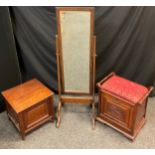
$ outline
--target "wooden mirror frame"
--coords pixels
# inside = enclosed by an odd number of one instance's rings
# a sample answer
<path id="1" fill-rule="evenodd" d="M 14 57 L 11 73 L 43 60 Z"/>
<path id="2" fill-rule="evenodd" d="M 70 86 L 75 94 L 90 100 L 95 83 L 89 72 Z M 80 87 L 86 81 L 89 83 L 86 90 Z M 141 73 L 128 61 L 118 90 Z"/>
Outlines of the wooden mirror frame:
<path id="1" fill-rule="evenodd" d="M 63 104 L 66 103 L 75 103 L 79 104 L 88 105 L 88 104 L 92 105 L 92 121 L 93 129 L 95 126 L 95 98 L 94 94 L 95 88 L 95 82 L 96 62 L 96 38 L 93 34 L 94 30 L 94 7 L 57 7 L 56 9 L 57 19 L 58 35 L 56 35 L 56 49 L 57 67 L 58 87 L 58 92 L 59 100 L 57 112 L 57 127 L 60 127 L 61 117 L 61 109 Z M 60 12 L 63 11 L 86 11 L 90 12 L 90 56 L 89 65 L 90 63 L 89 78 L 89 93 L 87 92 L 78 92 L 72 91 L 66 92 L 64 88 L 64 77 L 62 53 L 62 40 L 61 35 L 60 16 Z"/>

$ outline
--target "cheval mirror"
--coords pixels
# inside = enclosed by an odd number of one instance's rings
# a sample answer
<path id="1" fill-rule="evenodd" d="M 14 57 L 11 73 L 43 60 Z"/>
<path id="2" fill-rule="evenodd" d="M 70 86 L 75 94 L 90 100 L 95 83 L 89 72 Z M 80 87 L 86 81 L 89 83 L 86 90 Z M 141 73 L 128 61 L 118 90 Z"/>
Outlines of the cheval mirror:
<path id="1" fill-rule="evenodd" d="M 58 34 L 56 37 L 56 44 L 57 52 L 56 50 L 57 60 L 58 80 L 58 84 L 59 100 L 57 112 L 57 127 L 61 126 L 60 125 L 61 119 L 61 111 L 62 105 L 66 103 L 70 103 L 86 105 L 92 105 L 92 123 L 94 128 L 95 122 L 95 104 L 94 100 L 95 78 L 95 70 L 96 48 L 96 39 L 93 34 L 94 28 L 94 7 L 57 7 L 56 10 L 57 16 L 57 20 Z"/>

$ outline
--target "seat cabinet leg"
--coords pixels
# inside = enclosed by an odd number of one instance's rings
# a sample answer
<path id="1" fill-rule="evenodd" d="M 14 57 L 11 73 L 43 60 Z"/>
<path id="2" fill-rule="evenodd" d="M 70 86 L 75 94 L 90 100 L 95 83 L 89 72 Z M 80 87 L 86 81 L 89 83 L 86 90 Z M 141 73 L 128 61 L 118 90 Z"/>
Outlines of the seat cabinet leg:
<path id="1" fill-rule="evenodd" d="M 25 133 L 23 132 L 19 133 L 21 134 L 22 140 L 25 140 Z"/>

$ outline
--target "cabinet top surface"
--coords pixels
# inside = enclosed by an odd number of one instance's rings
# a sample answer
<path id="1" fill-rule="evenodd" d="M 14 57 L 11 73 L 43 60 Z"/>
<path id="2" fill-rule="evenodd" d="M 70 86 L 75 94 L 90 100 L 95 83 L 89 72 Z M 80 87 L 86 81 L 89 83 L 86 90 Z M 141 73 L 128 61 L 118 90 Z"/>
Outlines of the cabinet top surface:
<path id="1" fill-rule="evenodd" d="M 45 86 L 39 81 L 37 79 L 33 79 L 31 80 L 16 86 L 7 90 L 2 92 L 2 94 L 5 99 L 8 103 L 17 113 L 21 112 L 30 107 L 36 104 L 53 95 L 53 92 Z"/>

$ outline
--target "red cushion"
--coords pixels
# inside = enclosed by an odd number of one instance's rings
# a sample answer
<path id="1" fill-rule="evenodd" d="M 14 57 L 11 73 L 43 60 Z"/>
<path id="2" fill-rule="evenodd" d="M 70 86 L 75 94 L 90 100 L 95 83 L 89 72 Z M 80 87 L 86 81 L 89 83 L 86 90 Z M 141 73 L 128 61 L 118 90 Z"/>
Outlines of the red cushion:
<path id="1" fill-rule="evenodd" d="M 106 82 L 102 84 L 101 89 L 107 90 L 108 91 L 118 96 L 134 103 L 137 103 L 148 91 L 148 89 L 147 88 L 143 86 L 128 80 L 118 76 L 115 75 L 113 76 L 106 81 Z"/>

